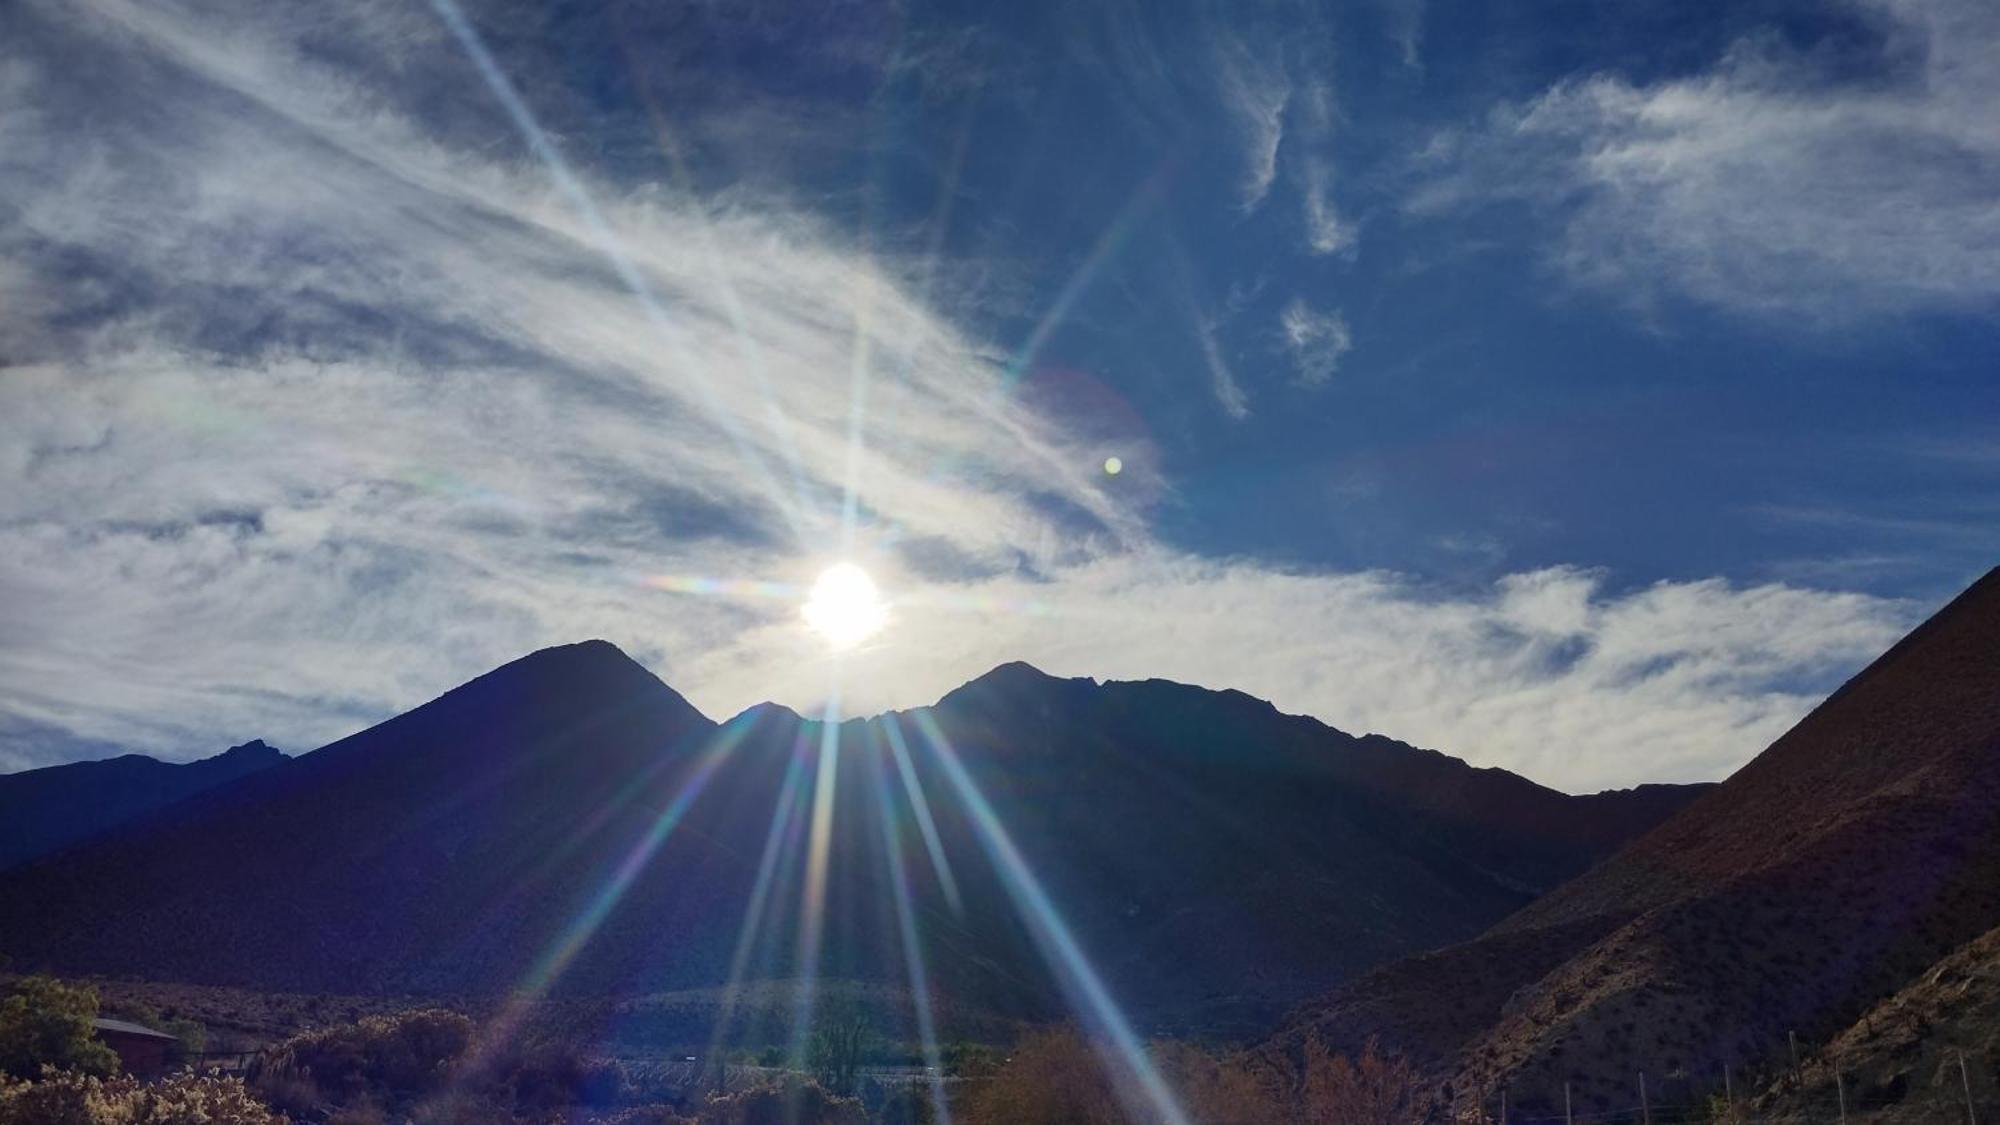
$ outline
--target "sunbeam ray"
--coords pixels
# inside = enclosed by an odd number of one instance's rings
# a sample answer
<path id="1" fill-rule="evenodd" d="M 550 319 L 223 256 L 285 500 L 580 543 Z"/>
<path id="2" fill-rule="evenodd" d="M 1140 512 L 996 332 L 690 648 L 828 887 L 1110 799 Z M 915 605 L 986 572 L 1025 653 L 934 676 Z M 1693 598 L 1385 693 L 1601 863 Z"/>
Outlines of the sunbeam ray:
<path id="1" fill-rule="evenodd" d="M 823 711 L 813 795 L 806 877 L 801 899 L 796 964 L 797 985 L 792 1050 L 794 1066 L 803 1062 L 815 1004 L 825 917 L 827 880 L 830 863 L 840 755 L 839 692 L 832 691 Z"/>
<path id="2" fill-rule="evenodd" d="M 723 1049 L 751 957 L 756 947 L 791 825 L 798 814 L 804 779 L 804 757 L 797 745 L 788 753 L 784 777 L 781 783 L 743 919 L 732 954 L 730 969 L 720 1000 L 705 1065 L 712 1066 Z M 747 726 L 757 721 L 753 714 L 737 720 Z"/>
<path id="3" fill-rule="evenodd" d="M 505 74 L 454 0 L 432 0 L 432 7 L 461 46 L 536 158 L 546 167 L 557 188 L 581 218 L 616 275 L 637 300 L 648 323 L 676 355 L 679 368 L 690 377 L 705 412 L 720 427 L 748 466 L 766 495 L 801 543 L 807 539 L 799 517 L 761 456 L 723 406 L 701 365 L 693 361 L 679 328 L 664 309 L 648 281 L 622 247 L 589 194 Z"/>
<path id="4" fill-rule="evenodd" d="M 906 737 L 902 731 L 896 713 L 882 715 L 880 722 L 904 790 L 914 813 L 924 845 L 948 903 L 955 914 L 963 914 L 963 904 L 956 879 L 944 850 L 930 807 L 909 755 Z"/>
<path id="5" fill-rule="evenodd" d="M 789 468 L 798 510 L 809 510 L 810 501 L 791 419 L 783 410 L 772 390 L 764 348 L 750 328 L 749 319 L 733 276 L 719 265 L 723 257 L 717 245 L 713 226 L 704 210 L 702 220 L 695 225 L 701 267 L 716 286 L 752 384 L 764 406 L 765 424 Z M 694 178 L 664 114 L 641 75 L 629 40 L 623 40 L 628 70 L 633 76 L 632 93 L 648 115 L 661 148 L 683 193 L 692 198 Z"/>
<path id="6" fill-rule="evenodd" d="M 1170 165 L 1163 164 L 1142 182 L 1104 230 L 1038 321 L 1008 366 L 1002 389 L 1010 393 L 1031 367 L 1045 344 L 1066 318 L 1101 269 L 1133 234 L 1146 211 L 1156 200 L 1166 180 Z"/>
<path id="7" fill-rule="evenodd" d="M 454 1068 L 456 1077 L 474 1076 L 511 1042 L 534 1006 L 576 958 L 677 827 L 740 740 L 742 731 L 725 729 L 713 735 L 710 744 L 699 753 L 693 766 L 666 804 L 612 872 L 611 876 L 532 966 L 524 979 L 511 993 L 498 1013 L 487 1022 L 476 1048 Z"/>
<path id="8" fill-rule="evenodd" d="M 897 822 L 892 812 L 895 800 L 878 742 L 872 749 L 875 804 L 880 822 L 901 943 L 911 991 L 911 998 L 928 1078 L 935 1125 L 950 1125 L 950 1113 L 943 1080 L 942 1062 L 932 1008 L 927 968 L 917 926 Z M 899 769 L 907 758 L 907 754 L 898 754 Z M 892 723 L 885 722 L 882 729 L 894 730 Z"/>
<path id="9" fill-rule="evenodd" d="M 1092 1040 L 1116 1078 L 1114 1089 L 1135 1115 L 1154 1114 L 1167 1125 L 1191 1125 L 1191 1121 L 1043 887 L 979 787 L 959 759 L 949 740 L 928 711 L 918 710 L 910 715 L 971 819 L 981 843 L 1002 879 L 1002 884 L 1026 922 L 1041 951 L 1093 1033 Z"/>

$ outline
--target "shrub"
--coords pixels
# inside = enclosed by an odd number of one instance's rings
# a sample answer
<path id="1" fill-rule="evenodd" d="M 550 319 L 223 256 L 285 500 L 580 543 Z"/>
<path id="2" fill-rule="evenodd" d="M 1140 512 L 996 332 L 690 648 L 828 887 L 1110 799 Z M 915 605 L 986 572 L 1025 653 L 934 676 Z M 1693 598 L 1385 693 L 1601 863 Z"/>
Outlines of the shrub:
<path id="1" fill-rule="evenodd" d="M 623 1068 L 614 1062 L 586 1058 L 565 1044 L 541 1043 L 509 1050 L 482 1066 L 480 1074 L 460 1076 L 485 1088 L 494 1100 L 524 1110 L 547 1110 L 573 1106 L 605 1108 L 623 1101 L 631 1086 Z"/>
<path id="2" fill-rule="evenodd" d="M 1068 1026 L 1029 1033 L 1017 1046 L 1012 1056 L 989 1080 L 979 1083 L 965 1096 L 962 1114 L 956 1115 L 967 1125 L 1121 1125 L 1125 1120 L 1108 1076 L 1092 1047 L 1076 1029 Z"/>
<path id="3" fill-rule="evenodd" d="M 375 1103 L 391 1106 L 439 1089 L 472 1043 L 472 1022 L 463 1015 L 440 1009 L 421 1009 L 390 1016 L 367 1017 L 356 1023 L 306 1031 L 265 1051 L 251 1065 L 248 1082 L 281 1109 L 302 1114 L 327 1104 L 344 1107 Z"/>
<path id="4" fill-rule="evenodd" d="M 866 1115 L 858 1100 L 833 1095 L 814 1082 L 791 1079 L 777 1085 L 765 1086 L 712 1098 L 701 1109 L 695 1119 L 700 1125 L 868 1125 Z"/>
<path id="5" fill-rule="evenodd" d="M 105 1079 L 75 1071 L 48 1070 L 38 1081 L 15 1082 L 0 1077 L 0 1125 L 286 1125 L 286 1118 L 272 1114 L 238 1079 L 184 1071 L 149 1085 L 128 1077 Z"/>
<path id="6" fill-rule="evenodd" d="M 44 1066 L 104 1076 L 118 1072 L 119 1059 L 109 1047 L 95 1039 L 92 1022 L 99 1014 L 96 993 L 87 987 L 66 985 L 52 978 L 39 976 L 23 978 L 0 1006 L 0 1074 L 24 1078 L 40 1076 Z"/>
<path id="7" fill-rule="evenodd" d="M 1422 1119 L 1417 1110 L 1419 1088 L 1413 1069 L 1401 1057 L 1384 1054 L 1372 1040 L 1356 1060 L 1333 1053 L 1317 1042 L 1308 1044 L 1296 1065 L 1261 1060 L 1246 1054 L 1215 1054 L 1187 1044 L 1160 1041 L 1149 1048 L 1153 1061 L 1192 1119 L 1216 1125 L 1257 1125 L 1278 1120 L 1308 1125 L 1414 1125 Z M 1066 1027 L 1032 1033 L 1019 1044 L 1010 1062 L 968 1092 L 953 1114 L 967 1125 L 1123 1125 L 1131 1120 L 1097 1049 L 1075 1029 Z"/>
<path id="8" fill-rule="evenodd" d="M 1301 1070 L 1296 1120 L 1311 1125 L 1414 1125 L 1423 1119 L 1417 1107 L 1418 1083 L 1413 1069 L 1403 1057 L 1383 1054 L 1376 1039 L 1370 1038 L 1358 1060 L 1332 1053 L 1316 1040 L 1308 1045 Z"/>

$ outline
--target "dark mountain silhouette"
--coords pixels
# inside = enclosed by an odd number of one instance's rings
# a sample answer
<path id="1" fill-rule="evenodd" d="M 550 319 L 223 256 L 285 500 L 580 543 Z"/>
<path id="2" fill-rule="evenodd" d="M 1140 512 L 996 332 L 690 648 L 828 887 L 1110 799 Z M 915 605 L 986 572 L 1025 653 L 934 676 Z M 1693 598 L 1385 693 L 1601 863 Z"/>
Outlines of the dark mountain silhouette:
<path id="1" fill-rule="evenodd" d="M 1649 1072 L 1654 1096 L 1688 1098 L 1720 1084 L 1725 1064 L 1742 1072 L 1788 1056 L 1792 1032 L 1806 1045 L 1824 1041 L 1948 952 L 2000 923 L 2000 571 L 1996 569 L 1873 663 L 1738 773 L 1592 870 L 1506 919 L 1478 940 L 1382 967 L 1300 1011 L 1275 1042 L 1283 1046 L 1313 1034 L 1338 1045 L 1376 1035 L 1426 1061 L 1444 1080 L 1439 1094 L 1465 1107 L 1497 1100 L 1502 1088 L 1521 1111 L 1559 1109 L 1566 1082 L 1579 1112 L 1634 1104 L 1637 1073 Z"/>
<path id="2" fill-rule="evenodd" d="M 134 754 L 0 775 L 0 868 L 6 868 L 86 840 L 114 827 L 205 790 L 283 762 L 286 756 L 259 740 L 240 745 L 209 758 L 180 765 Z"/>
<path id="3" fill-rule="evenodd" d="M 905 979 L 887 822 L 946 1018 L 1050 1016 L 1068 1010 L 927 729 L 948 743 L 1117 995 L 1151 1027 L 1239 1031 L 1384 960 L 1473 935 L 1684 804 L 1700 787 L 1656 787 L 1577 798 L 1380 737 L 1355 738 L 1244 695 L 1160 682 L 1115 683 L 1054 679 L 1020 663 L 1001 667 L 922 710 L 827 727 L 767 704 L 718 726 L 609 644 L 593 642 L 536 652 L 365 732 L 192 799 L 103 839 L 0 876 L 0 900 L 37 906 L 0 915 L 0 949 L 19 967 L 327 993 L 490 993 L 526 985 L 575 996 L 666 992 L 801 975 L 805 903 L 817 896 L 822 976 L 900 987 Z M 934 823 L 927 834 L 895 757 L 899 739 Z M 823 867 L 811 860 L 815 805 L 829 812 Z"/>

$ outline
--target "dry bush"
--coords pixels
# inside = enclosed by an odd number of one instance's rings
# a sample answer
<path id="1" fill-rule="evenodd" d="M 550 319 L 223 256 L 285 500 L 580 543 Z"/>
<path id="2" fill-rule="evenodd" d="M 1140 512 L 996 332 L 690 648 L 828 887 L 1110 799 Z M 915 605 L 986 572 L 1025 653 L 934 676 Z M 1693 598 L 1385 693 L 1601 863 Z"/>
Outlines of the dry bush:
<path id="1" fill-rule="evenodd" d="M 239 1079 L 184 1071 L 148 1085 L 128 1077 L 107 1080 L 73 1071 L 50 1071 L 36 1081 L 14 1082 L 0 1077 L 0 1125 L 286 1125 L 287 1121 L 256 1099 Z"/>
<path id="2" fill-rule="evenodd" d="M 1412 1068 L 1400 1057 L 1386 1054 L 1372 1041 L 1357 1060 L 1334 1054 L 1317 1043 L 1309 1044 L 1296 1066 L 1239 1053 L 1217 1054 L 1183 1043 L 1157 1042 L 1150 1049 L 1155 1063 L 1191 1118 L 1207 1125 L 1263 1125 L 1279 1121 L 1319 1125 L 1417 1125 L 1417 1082 Z M 1122 1106 L 1098 1051 L 1073 1027 L 1036 1032 L 1022 1042 L 1007 1065 L 963 1096 L 953 1115 L 968 1125 L 1156 1125 L 1148 1118 L 1134 1119 Z"/>
<path id="3" fill-rule="evenodd" d="M 1418 1085 L 1412 1066 L 1400 1056 L 1385 1055 L 1372 1037 L 1357 1060 L 1330 1052 L 1316 1039 L 1307 1045 L 1299 1075 L 1294 1113 L 1291 1119 L 1306 1125 L 1417 1125 L 1423 1118 L 1416 1105 Z"/>
<path id="4" fill-rule="evenodd" d="M 969 1091 L 955 1117 L 965 1125 L 1124 1125 L 1126 1120 L 1102 1063 L 1095 1050 L 1075 1028 L 1067 1026 L 1030 1033 L 1017 1046 L 1010 1060 L 989 1078 Z"/>
<path id="5" fill-rule="evenodd" d="M 440 1009 L 423 1009 L 390 1016 L 369 1016 L 356 1023 L 307 1031 L 270 1048 L 252 1062 L 248 1083 L 280 1109 L 302 1115 L 328 1105 L 360 1109 L 370 1105 L 392 1105 L 440 1088 L 472 1042 L 472 1022 L 461 1014 Z"/>
<path id="6" fill-rule="evenodd" d="M 793 1079 L 777 1085 L 759 1087 L 710 1098 L 693 1119 L 701 1125 L 869 1125 L 859 1100 L 833 1095 L 814 1082 Z"/>
<path id="7" fill-rule="evenodd" d="M 1283 1073 L 1244 1054 L 1218 1055 L 1176 1042 L 1160 1042 L 1153 1045 L 1154 1060 L 1178 1094 L 1190 1117 L 1206 1125 L 1263 1125 L 1287 1119 L 1285 1105 L 1288 1084 Z"/>

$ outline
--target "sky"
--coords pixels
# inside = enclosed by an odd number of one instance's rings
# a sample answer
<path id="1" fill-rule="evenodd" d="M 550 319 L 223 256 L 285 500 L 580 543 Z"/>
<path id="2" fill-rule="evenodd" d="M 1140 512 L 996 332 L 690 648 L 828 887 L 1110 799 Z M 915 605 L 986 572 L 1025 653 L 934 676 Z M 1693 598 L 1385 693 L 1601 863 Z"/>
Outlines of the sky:
<path id="1" fill-rule="evenodd" d="M 718 719 L 761 700 L 854 713 L 925 704 L 998 663 L 1024 659 L 1056 675 L 1169 679 L 1244 690 L 1355 733 L 1377 731 L 1572 791 L 1726 776 L 2000 554 L 2000 9 L 1984 1 L 1360 0 L 1337 4 L 567 3 L 17 0 L 0 11 L 0 770 L 134 751 L 189 760 L 256 737 L 298 752 L 356 731 L 539 646 L 606 637 Z M 799 607 L 816 575 L 841 560 L 866 569 L 886 599 L 886 628 L 839 655 L 806 627 Z"/>

